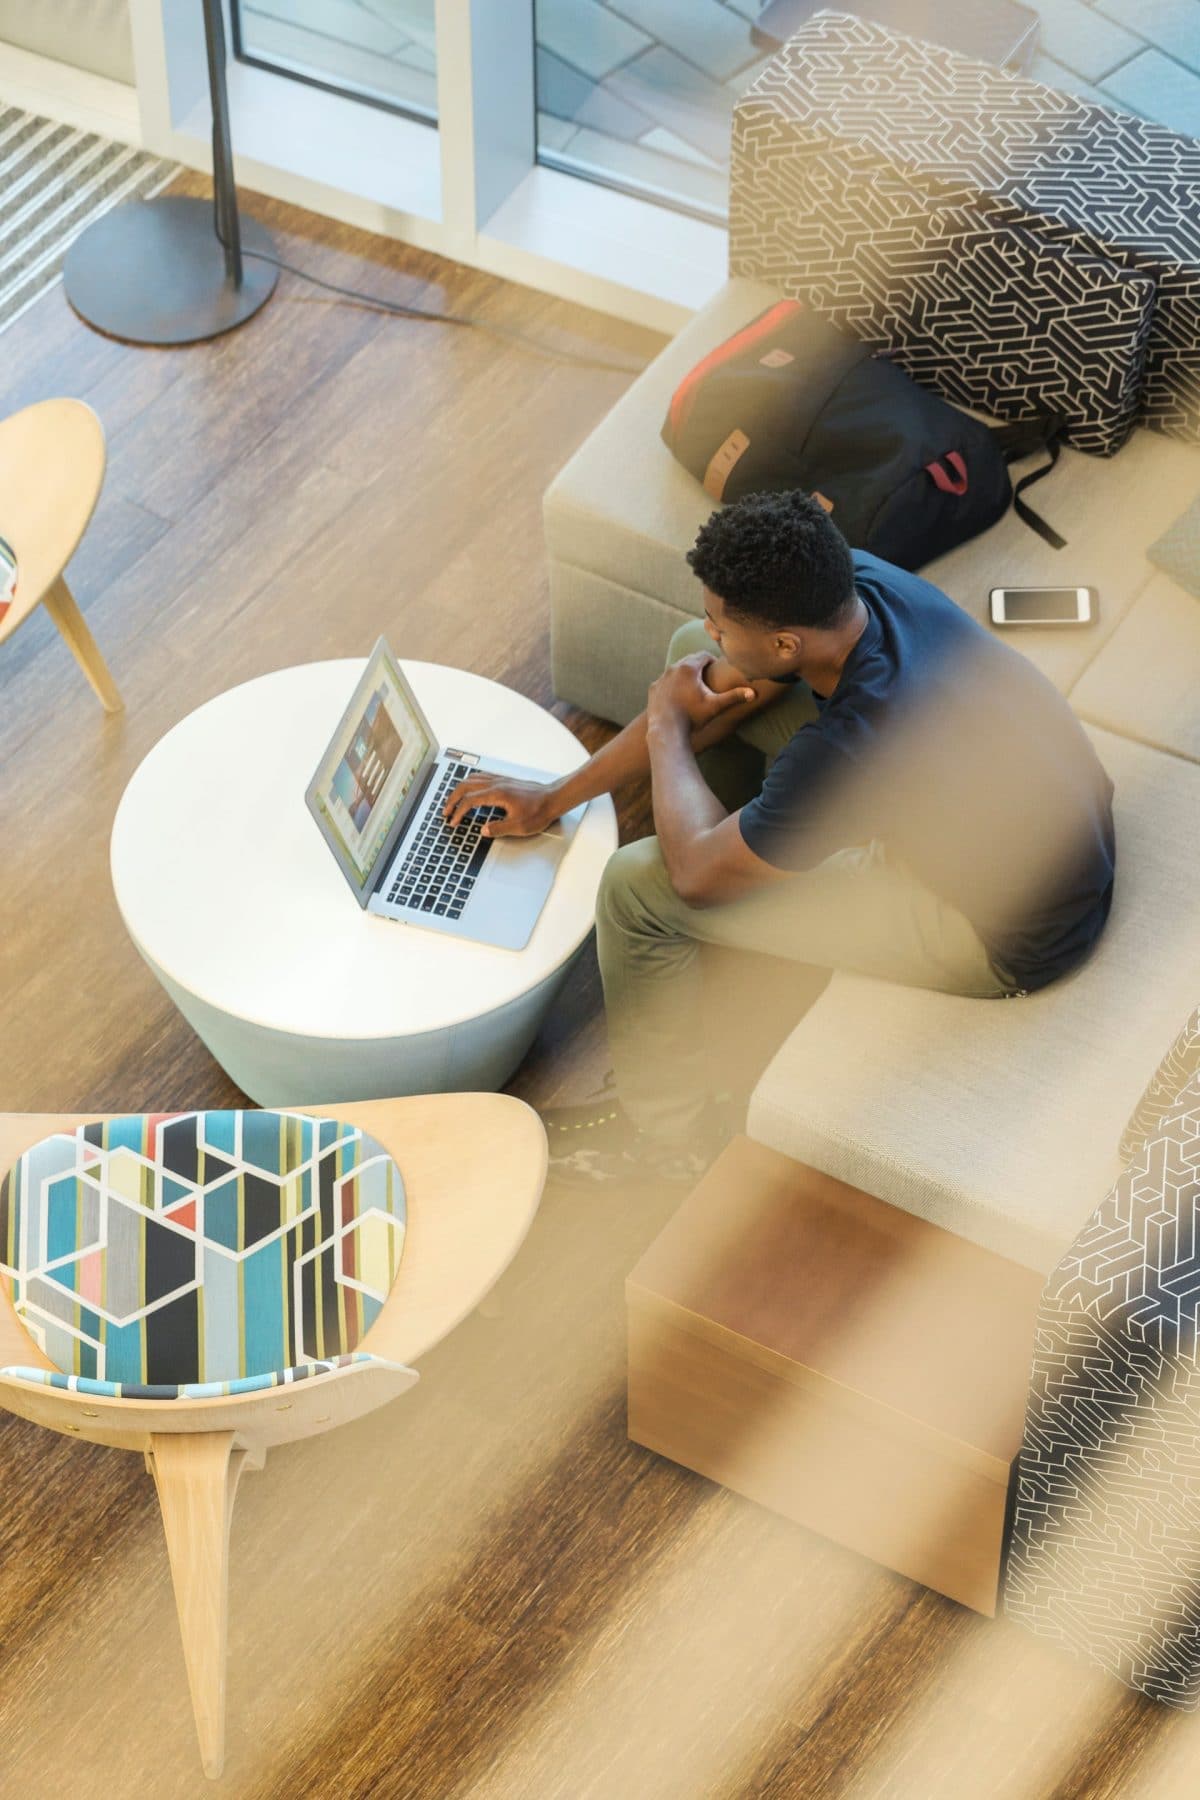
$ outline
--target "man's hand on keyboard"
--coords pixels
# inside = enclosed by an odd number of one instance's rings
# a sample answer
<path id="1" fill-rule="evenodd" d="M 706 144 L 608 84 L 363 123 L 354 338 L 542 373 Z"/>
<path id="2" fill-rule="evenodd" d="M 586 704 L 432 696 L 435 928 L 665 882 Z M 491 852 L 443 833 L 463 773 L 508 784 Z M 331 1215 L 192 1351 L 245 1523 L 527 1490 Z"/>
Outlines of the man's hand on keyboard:
<path id="1" fill-rule="evenodd" d="M 443 816 L 449 827 L 454 828 L 474 809 L 480 807 L 497 807 L 503 809 L 503 816 L 495 818 L 482 827 L 482 835 L 492 837 L 537 835 L 552 824 L 559 815 L 551 785 L 521 779 L 496 777 L 484 771 L 471 776 L 450 791 L 444 803 Z"/>

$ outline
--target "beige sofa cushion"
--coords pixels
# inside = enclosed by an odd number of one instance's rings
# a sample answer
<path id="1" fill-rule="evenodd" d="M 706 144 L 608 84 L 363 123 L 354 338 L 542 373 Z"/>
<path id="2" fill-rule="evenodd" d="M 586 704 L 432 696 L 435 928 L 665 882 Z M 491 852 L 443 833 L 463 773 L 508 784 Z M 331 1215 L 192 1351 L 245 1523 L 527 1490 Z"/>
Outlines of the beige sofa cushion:
<path id="1" fill-rule="evenodd" d="M 1200 767 L 1101 731 L 1089 733 L 1116 786 L 1118 882 L 1110 923 L 1092 960 L 1075 974 L 1027 999 L 981 1001 L 904 988 L 862 977 L 838 974 L 771 1063 L 752 1097 L 748 1130 L 759 1141 L 1027 1266 L 1048 1273 L 1119 1174 L 1118 1141 L 1124 1126 L 1200 989 L 1200 885 L 1196 878 L 1196 846 L 1200 841 Z"/>
<path id="2" fill-rule="evenodd" d="M 1022 649 L 1063 692 L 1072 692 L 1073 685 L 1112 638 L 1137 597 L 1157 574 L 1145 550 L 1183 510 L 1200 486 L 1200 449 L 1143 429 L 1135 431 L 1119 454 L 1107 460 L 1065 449 L 1056 469 L 1029 492 L 1028 499 L 1068 541 L 1065 549 L 1054 551 L 1010 511 L 996 526 L 920 571 L 981 621 L 986 619 L 989 593 L 993 586 L 1092 585 L 1099 593 L 1099 622 L 1091 627 L 1013 631 L 1007 640 Z"/>
<path id="3" fill-rule="evenodd" d="M 135 80 L 129 0 L 31 0 L 0 0 L 0 41 L 121 83 L 133 84 Z"/>
<path id="4" fill-rule="evenodd" d="M 1071 703 L 1085 720 L 1200 762 L 1200 600 L 1179 587 L 1168 575 L 1157 573 L 1143 591 L 1070 693 Z M 1197 453 L 1197 474 L 1200 478 L 1200 457 Z"/>
<path id="5" fill-rule="evenodd" d="M 706 353 L 780 296 L 775 289 L 747 279 L 733 279 L 688 323 L 625 394 L 553 482 L 545 497 L 545 528 L 549 557 L 695 616 L 701 611 L 701 591 L 684 557 L 713 507 L 703 488 L 671 455 L 658 436 L 670 397 L 682 376 Z M 1089 629 L 1030 629 L 1011 638 L 1065 692 L 1102 648 L 1153 571 L 1143 549 L 1167 528 L 1200 488 L 1200 450 L 1139 430 L 1117 457 L 1106 460 L 1065 450 L 1058 467 L 1029 497 L 1068 541 L 1068 549 L 1056 552 L 1011 512 L 992 529 L 921 571 L 976 617 L 985 620 L 993 585 L 1090 584 L 1100 591 L 1100 624 Z"/>

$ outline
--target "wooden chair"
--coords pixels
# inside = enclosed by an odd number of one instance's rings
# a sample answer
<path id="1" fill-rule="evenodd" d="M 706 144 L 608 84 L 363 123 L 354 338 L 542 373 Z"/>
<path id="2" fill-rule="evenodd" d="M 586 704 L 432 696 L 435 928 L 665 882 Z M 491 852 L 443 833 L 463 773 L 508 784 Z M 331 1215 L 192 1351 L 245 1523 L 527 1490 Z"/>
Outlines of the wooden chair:
<path id="1" fill-rule="evenodd" d="M 51 1430 L 141 1453 L 158 1489 L 202 1761 L 207 1776 L 218 1777 L 223 1769 L 229 1537 L 235 1492 L 244 1469 L 262 1469 L 268 1449 L 331 1429 L 375 1410 L 417 1380 L 411 1366 L 478 1306 L 518 1250 L 537 1210 L 546 1170 L 546 1137 L 537 1116 L 523 1102 L 496 1094 L 440 1094 L 392 1100 L 275 1110 L 321 1115 L 359 1127 L 388 1151 L 402 1172 L 407 1214 L 404 1251 L 384 1305 L 357 1348 L 382 1361 L 358 1361 L 288 1385 L 214 1398 L 145 1399 L 109 1398 L 0 1374 L 0 1406 Z M 0 1115 L 0 1174 L 40 1140 L 94 1121 L 98 1115 Z M 8 1283 L 0 1279 L 0 1368 L 54 1369 L 14 1311 Z"/>
<path id="2" fill-rule="evenodd" d="M 85 531 L 101 491 L 106 461 L 104 430 L 98 417 L 83 401 L 57 397 L 28 407 L 0 422 L 0 535 L 10 543 L 17 556 L 17 588 L 14 600 L 0 621 L 0 645 L 14 633 L 40 604 L 44 604 L 106 711 L 120 712 L 123 700 L 62 574 Z"/>

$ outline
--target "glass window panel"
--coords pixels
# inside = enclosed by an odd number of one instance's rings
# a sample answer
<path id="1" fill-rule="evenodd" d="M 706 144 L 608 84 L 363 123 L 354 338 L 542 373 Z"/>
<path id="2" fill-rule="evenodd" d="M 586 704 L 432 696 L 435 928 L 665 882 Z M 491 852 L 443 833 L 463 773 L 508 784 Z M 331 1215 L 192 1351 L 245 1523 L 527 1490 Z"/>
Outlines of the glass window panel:
<path id="1" fill-rule="evenodd" d="M 541 162 L 717 220 L 726 218 L 730 132 L 735 101 L 763 66 L 774 45 L 755 41 L 754 22 L 760 10 L 759 0 L 535 0 L 538 158 Z"/>
<path id="2" fill-rule="evenodd" d="M 437 117 L 435 0 L 234 0 L 235 49 L 240 58 L 432 122 Z"/>

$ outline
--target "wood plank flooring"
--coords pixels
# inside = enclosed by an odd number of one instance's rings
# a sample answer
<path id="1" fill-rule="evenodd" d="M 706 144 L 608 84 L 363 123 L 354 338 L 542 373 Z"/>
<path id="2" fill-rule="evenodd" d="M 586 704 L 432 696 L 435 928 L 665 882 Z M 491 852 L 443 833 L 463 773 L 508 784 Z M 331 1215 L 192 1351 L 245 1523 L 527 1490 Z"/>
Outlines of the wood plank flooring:
<path id="1" fill-rule="evenodd" d="M 380 1796 L 387 1800 L 806 1800 L 810 1796 L 1162 1797 L 1195 1793 L 1199 1750 L 1194 1723 L 1144 1702 L 1001 1622 L 985 1622 L 630 1445 L 624 1434 L 622 1280 L 678 1199 L 642 1189 L 588 1198 L 550 1188 L 527 1246 L 502 1286 L 500 1318 L 472 1317 L 428 1361 L 412 1396 L 334 1435 L 278 1452 L 241 1486 L 233 1527 L 229 1753 L 222 1791 L 250 1800 Z M 56 392 L 94 404 L 109 431 L 110 470 L 98 512 L 71 569 L 74 589 L 128 702 L 125 716 L 106 720 L 49 622 L 39 614 L 0 654 L 0 1094 L 5 1109 L 166 1108 L 235 1102 L 239 1096 L 143 968 L 123 932 L 107 879 L 107 832 L 124 783 L 152 743 L 189 708 L 230 685 L 287 662 L 360 652 L 383 629 L 403 652 L 467 665 L 551 704 L 540 502 L 545 484 L 623 390 L 630 376 L 548 360 L 508 340 L 334 304 L 284 275 L 277 297 L 251 326 L 215 344 L 175 353 L 132 350 L 96 337 L 51 293 L 0 339 L 0 403 L 7 410 Z M 0 1416 L 0 1793 L 111 1799 L 203 1795 L 155 1495 L 140 1462 Z M 249 195 L 286 254 L 329 278 L 481 317 L 563 349 L 638 365 L 660 346 L 654 335 Z M 595 962 L 583 960 L 514 1087 L 535 1102 L 575 1093 L 606 1065 Z M 645 791 L 623 798 L 624 833 L 649 829 Z M 558 707 L 589 746 L 608 728 Z"/>

